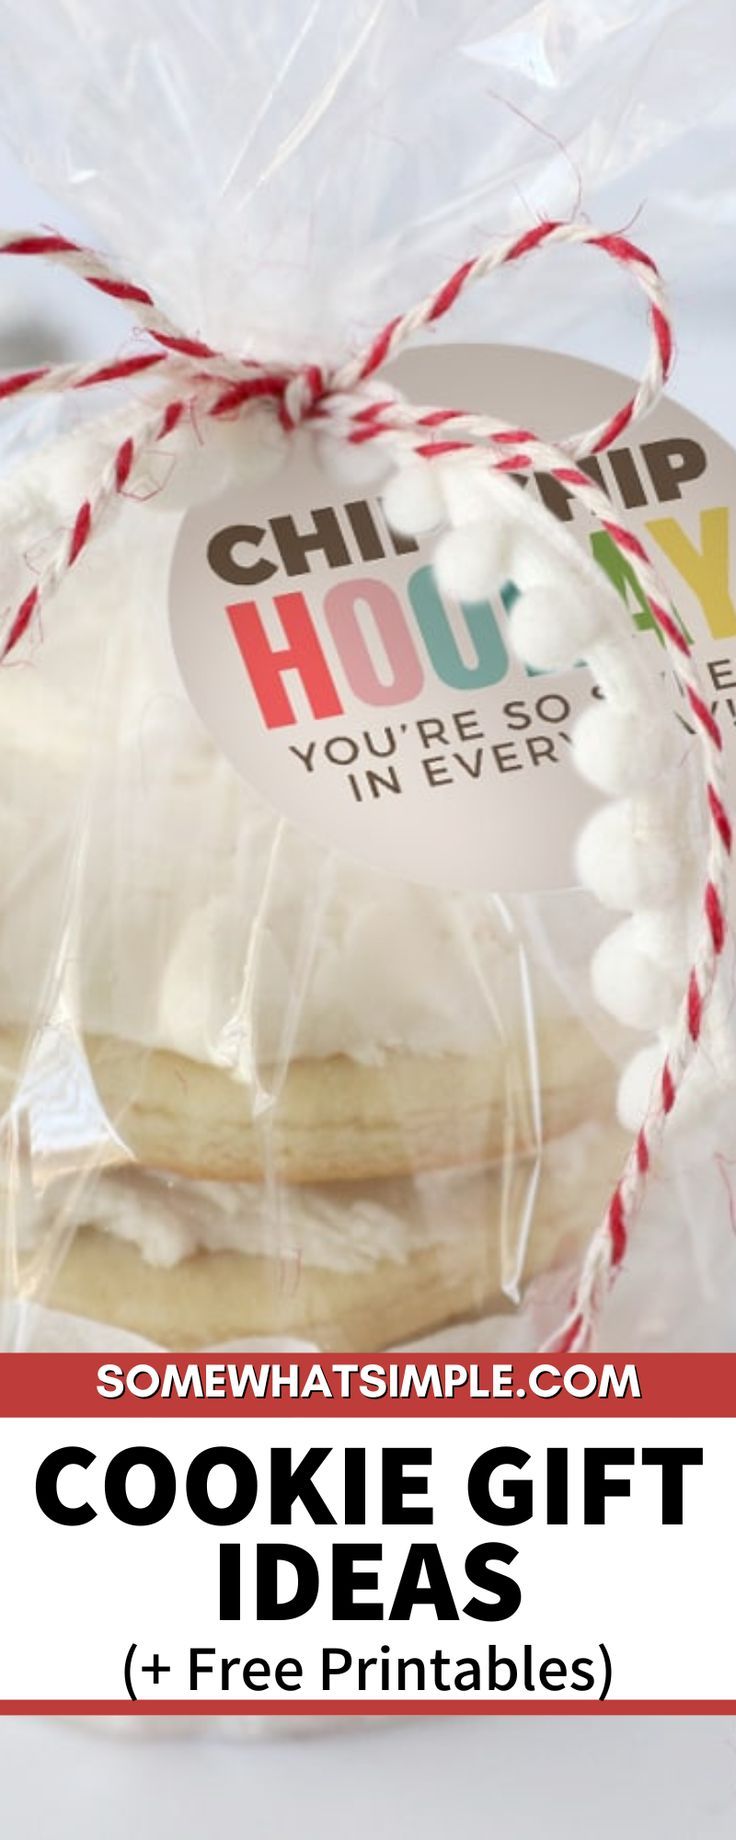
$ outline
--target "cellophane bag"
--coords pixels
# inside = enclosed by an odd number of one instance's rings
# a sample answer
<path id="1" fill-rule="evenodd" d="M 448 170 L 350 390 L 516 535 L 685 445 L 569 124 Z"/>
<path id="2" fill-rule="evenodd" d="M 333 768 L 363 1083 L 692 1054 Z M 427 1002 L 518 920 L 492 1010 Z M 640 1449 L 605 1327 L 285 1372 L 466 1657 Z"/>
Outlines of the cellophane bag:
<path id="1" fill-rule="evenodd" d="M 397 542 L 381 512 L 382 481 L 333 476 L 307 426 L 288 439 L 266 415 L 260 439 L 275 463 L 253 474 L 235 436 L 219 446 L 194 404 L 186 427 L 157 445 L 0 678 L 0 1057 L 3 1344 L 6 1348 L 535 1348 L 556 1326 L 628 1145 L 616 1091 L 633 1054 L 650 1040 L 597 1004 L 589 966 L 612 918 L 575 879 L 574 838 L 591 805 L 567 758 L 571 726 L 593 693 L 587 670 L 526 674 L 504 640 L 508 582 L 464 615 L 443 605 L 431 573 L 431 542 Z M 32 9 L 2 0 L 1 115 L 9 145 L 59 208 L 54 220 L 100 250 L 192 337 L 272 363 L 336 363 L 492 239 L 582 210 L 649 247 L 672 284 L 690 407 L 669 401 L 619 445 L 618 470 L 600 477 L 651 543 L 726 716 L 736 618 L 723 581 L 697 572 L 707 540 L 723 568 L 722 524 L 735 495 L 731 451 L 695 419 L 723 408 L 700 345 L 714 340 L 734 194 L 724 151 L 734 122 L 727 0 L 646 7 L 383 0 L 208 4 L 38 0 Z M 612 412 L 630 391 L 623 377 L 643 364 L 644 316 L 616 270 L 588 250 L 559 248 L 477 286 L 389 372 L 410 399 L 498 413 L 555 439 Z M 679 1134 L 673 1126 L 599 1334 L 603 1347 L 730 1347 L 734 1334 L 729 959 L 721 975 L 719 1048 L 708 1056 L 709 1101 Z M 126 404 L 162 387 L 154 373 L 127 386 L 4 405 L 1 572 L 3 617 L 21 600 L 125 428 Z M 647 608 L 599 551 L 651 663 L 654 696 L 668 694 Z M 260 619 L 258 660 L 234 645 L 234 608 L 248 606 Z M 141 336 L 109 305 L 112 351 L 140 352 Z M 220 617 L 219 664 L 202 668 L 202 632 Z M 690 773 L 693 734 L 683 722 L 678 773 Z"/>

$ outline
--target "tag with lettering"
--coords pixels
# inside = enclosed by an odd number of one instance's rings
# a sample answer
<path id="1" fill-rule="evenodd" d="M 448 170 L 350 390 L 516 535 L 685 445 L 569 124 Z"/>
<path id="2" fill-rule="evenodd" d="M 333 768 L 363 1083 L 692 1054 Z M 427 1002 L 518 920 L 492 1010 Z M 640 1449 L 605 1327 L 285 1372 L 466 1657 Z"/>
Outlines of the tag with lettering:
<path id="1" fill-rule="evenodd" d="M 521 892 L 572 885 L 574 840 L 596 797 L 571 766 L 572 727 L 596 690 L 587 667 L 543 674 L 526 670 L 510 651 L 508 621 L 518 590 L 511 578 L 489 583 L 487 599 L 463 606 L 440 594 L 431 565 L 432 540 L 420 546 L 389 531 L 376 493 L 340 485 L 322 469 L 308 432 L 291 440 L 285 467 L 274 481 L 237 484 L 186 514 L 177 537 L 170 587 L 173 644 L 187 692 L 215 742 L 244 777 L 276 810 L 325 843 L 384 870 L 430 884 Z M 732 764 L 736 763 L 736 611 L 729 584 L 730 527 L 736 495 L 736 460 L 727 444 L 677 404 L 665 399 L 640 431 L 583 465 L 642 535 L 688 631 Z M 514 420 L 554 439 L 611 413 L 627 394 L 627 381 L 614 372 L 556 354 L 488 345 L 410 350 L 393 367 L 393 378 L 413 401 L 447 402 Z M 633 568 L 557 482 L 541 474 L 525 485 L 576 532 L 613 583 L 643 646 L 663 649 Z M 685 749 L 691 731 L 674 697 Z"/>

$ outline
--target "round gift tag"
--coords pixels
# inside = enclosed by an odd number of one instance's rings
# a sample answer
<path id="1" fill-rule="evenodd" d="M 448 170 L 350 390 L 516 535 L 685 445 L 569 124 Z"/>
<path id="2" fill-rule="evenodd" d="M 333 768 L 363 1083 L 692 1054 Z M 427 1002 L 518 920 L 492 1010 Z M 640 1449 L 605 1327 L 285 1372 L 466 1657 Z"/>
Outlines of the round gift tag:
<path id="1" fill-rule="evenodd" d="M 561 672 L 533 670 L 515 658 L 510 635 L 520 597 L 511 566 L 489 583 L 483 598 L 463 601 L 440 591 L 431 563 L 436 531 L 419 542 L 392 533 L 382 509 L 381 484 L 349 484 L 324 468 L 320 446 L 308 431 L 296 431 L 281 472 L 264 482 L 233 478 L 184 515 L 174 550 L 170 595 L 173 644 L 185 686 L 214 741 L 269 804 L 325 843 L 381 868 L 426 883 L 512 892 L 572 885 L 574 843 L 597 797 L 572 766 L 571 739 L 576 722 L 598 692 L 584 663 Z M 729 533 L 736 467 L 731 449 L 687 411 L 665 399 L 645 422 L 583 467 L 637 529 L 674 597 L 731 752 L 736 748 L 736 610 L 729 587 Z M 548 352 L 467 344 L 407 351 L 391 369 L 392 379 L 413 402 L 446 402 L 516 420 L 549 438 L 613 412 L 627 392 L 627 380 L 610 370 Z M 621 598 L 621 613 L 661 674 L 686 757 L 693 735 L 634 568 L 556 480 L 540 473 L 522 485 L 580 537 Z"/>

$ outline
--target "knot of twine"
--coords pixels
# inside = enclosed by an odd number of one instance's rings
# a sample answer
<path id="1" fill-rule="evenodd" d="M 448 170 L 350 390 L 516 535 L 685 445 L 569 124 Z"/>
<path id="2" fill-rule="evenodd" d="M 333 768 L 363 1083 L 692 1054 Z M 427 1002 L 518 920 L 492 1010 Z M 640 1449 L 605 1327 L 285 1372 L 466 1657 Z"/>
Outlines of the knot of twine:
<path id="1" fill-rule="evenodd" d="M 256 405 L 270 404 L 286 432 L 309 422 L 352 448 L 378 443 L 399 466 L 408 459 L 482 465 L 497 474 L 551 473 L 604 529 L 636 571 L 653 619 L 687 698 L 699 741 L 705 784 L 706 861 L 697 941 L 678 1018 L 649 1106 L 603 1218 L 590 1239 L 564 1323 L 545 1346 L 563 1352 L 590 1346 L 606 1294 L 622 1266 L 652 1164 L 684 1076 L 696 1052 L 725 941 L 731 826 L 726 807 L 720 731 L 707 703 L 688 640 L 642 543 L 576 461 L 605 450 L 656 402 L 671 370 L 673 351 L 671 322 L 660 274 L 650 256 L 620 234 L 601 234 L 586 223 L 544 221 L 522 234 L 497 243 L 458 268 L 441 287 L 404 314 L 389 321 L 364 350 L 336 366 L 271 364 L 254 357 L 232 357 L 177 329 L 146 290 L 117 275 L 100 255 L 56 233 L 0 233 L 0 255 L 40 258 L 64 268 L 131 312 L 147 342 L 143 350 L 102 363 L 41 366 L 0 377 L 0 402 L 35 394 L 85 391 L 154 374 L 160 387 L 131 403 L 129 424 L 27 595 L 0 629 L 0 663 L 9 659 L 49 599 L 89 545 L 110 505 L 124 497 L 139 460 L 151 446 L 176 435 L 192 411 L 215 418 L 245 416 Z M 650 337 L 646 366 L 634 394 L 604 423 L 555 443 L 538 440 L 532 431 L 456 408 L 420 407 L 404 402 L 391 386 L 377 387 L 376 374 L 420 331 L 441 319 L 470 287 L 496 270 L 555 244 L 586 245 L 605 253 L 639 285 L 646 297 Z M 519 493 L 519 520 L 524 520 L 526 495 Z"/>

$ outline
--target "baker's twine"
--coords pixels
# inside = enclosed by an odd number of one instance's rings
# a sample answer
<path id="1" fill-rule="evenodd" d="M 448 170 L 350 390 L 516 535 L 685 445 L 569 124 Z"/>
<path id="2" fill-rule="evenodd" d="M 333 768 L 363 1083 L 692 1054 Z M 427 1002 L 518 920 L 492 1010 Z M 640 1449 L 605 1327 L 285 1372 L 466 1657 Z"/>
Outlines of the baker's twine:
<path id="1" fill-rule="evenodd" d="M 147 342 L 142 350 L 101 363 L 45 365 L 0 376 L 0 402 L 39 394 L 78 392 L 155 376 L 157 390 L 131 401 L 128 431 L 114 446 L 94 485 L 19 607 L 8 615 L 0 645 L 0 663 L 8 660 L 98 531 L 105 512 L 125 495 L 140 459 L 154 445 L 179 433 L 192 414 L 233 419 L 259 404 L 271 405 L 286 432 L 307 422 L 353 449 L 377 444 L 401 465 L 410 459 L 481 465 L 495 473 L 517 475 L 540 469 L 552 475 L 603 528 L 636 571 L 654 621 L 675 668 L 697 731 L 705 785 L 707 848 L 696 944 L 675 1026 L 647 1110 L 604 1215 L 588 1244 L 566 1317 L 545 1347 L 564 1352 L 590 1347 L 606 1295 L 622 1267 L 654 1159 L 686 1073 L 697 1052 L 725 940 L 732 829 L 726 806 L 721 730 L 708 707 L 687 636 L 639 538 L 576 462 L 606 449 L 656 402 L 668 377 L 674 352 L 671 322 L 661 278 L 651 257 L 620 234 L 601 234 L 586 223 L 545 221 L 463 263 L 436 292 L 387 324 L 361 353 L 336 366 L 271 364 L 255 357 L 231 357 L 180 331 L 159 308 L 148 291 L 117 275 L 100 255 L 59 234 L 2 233 L 0 255 L 41 258 L 65 269 L 130 311 Z M 584 244 L 605 253 L 635 281 L 646 296 L 650 340 L 645 370 L 631 398 L 604 423 L 555 443 L 539 441 L 531 431 L 457 409 L 416 407 L 402 400 L 391 386 L 377 388 L 375 376 L 417 333 L 444 317 L 468 289 L 497 269 L 555 244 Z M 524 522 L 526 495 L 519 493 L 518 519 Z"/>

